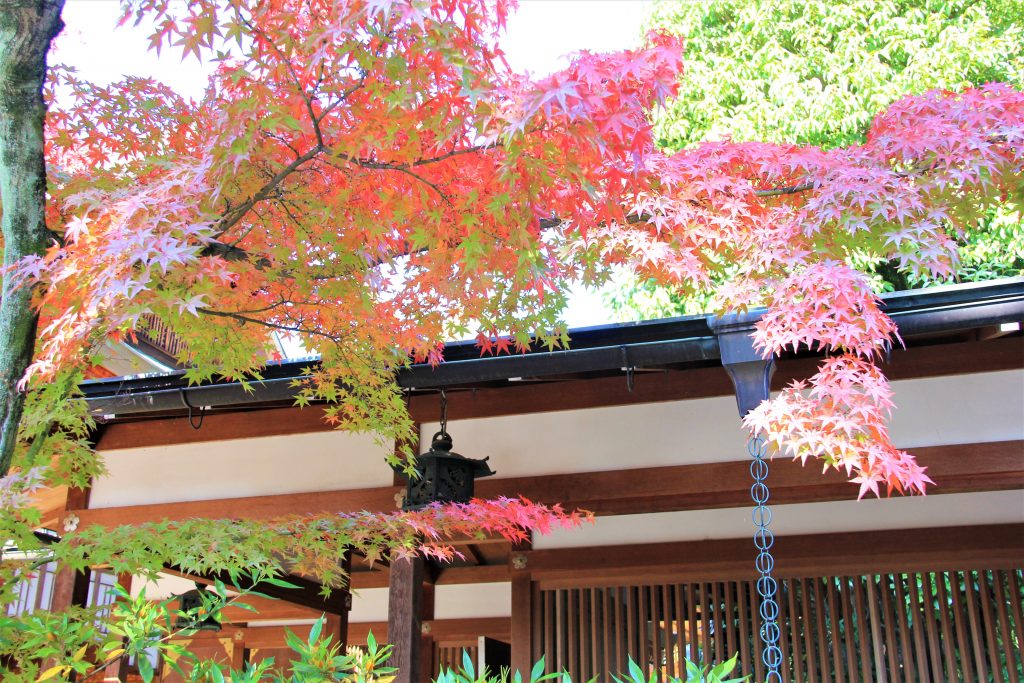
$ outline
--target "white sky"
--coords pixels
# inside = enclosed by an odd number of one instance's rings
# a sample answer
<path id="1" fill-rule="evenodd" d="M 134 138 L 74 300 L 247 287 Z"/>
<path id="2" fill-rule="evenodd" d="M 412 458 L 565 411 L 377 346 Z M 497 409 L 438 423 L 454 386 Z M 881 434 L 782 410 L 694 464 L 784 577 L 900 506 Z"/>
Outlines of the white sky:
<path id="1" fill-rule="evenodd" d="M 542 75 L 565 66 L 567 55 L 580 50 L 607 51 L 634 47 L 639 43 L 642 19 L 652 0 L 520 0 L 520 10 L 509 19 L 503 46 L 510 65 L 516 70 Z M 148 26 L 115 28 L 120 11 L 118 0 L 67 0 L 63 16 L 66 24 L 52 61 L 75 65 L 83 79 L 106 84 L 127 75 L 149 76 L 165 83 L 185 96 L 199 97 L 206 85 L 206 69 L 193 58 L 183 62 L 171 51 L 160 57 L 147 49 Z M 576 291 L 565 317 L 571 327 L 599 324 L 612 319 L 596 294 Z"/>

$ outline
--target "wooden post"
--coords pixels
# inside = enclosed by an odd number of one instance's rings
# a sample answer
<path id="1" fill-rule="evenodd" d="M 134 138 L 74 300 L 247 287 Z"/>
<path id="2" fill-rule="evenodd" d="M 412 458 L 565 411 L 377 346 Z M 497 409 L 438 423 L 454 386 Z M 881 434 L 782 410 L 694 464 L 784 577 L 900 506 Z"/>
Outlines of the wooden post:
<path id="1" fill-rule="evenodd" d="M 398 668 L 394 683 L 420 683 L 424 669 L 422 665 L 422 621 L 424 566 L 424 560 L 421 556 L 403 557 L 396 557 L 392 559 L 390 567 L 388 621 L 388 636 L 394 648 L 389 664 Z"/>
<path id="2" fill-rule="evenodd" d="M 236 629 L 232 636 L 232 640 L 230 650 L 230 669 L 237 671 L 243 671 L 248 660 L 248 654 L 246 649 L 245 636 L 245 631 L 241 629 Z"/>
<path id="3" fill-rule="evenodd" d="M 49 611 L 57 613 L 68 610 L 71 606 L 85 606 L 88 600 L 89 586 L 89 570 L 78 571 L 68 568 L 59 568 L 55 575 L 51 603 Z"/>
<path id="4" fill-rule="evenodd" d="M 89 595 L 89 570 L 78 571 L 58 566 L 55 573 L 49 612 L 62 612 L 74 605 L 86 606 Z M 65 510 L 83 509 L 88 507 L 89 497 L 89 489 L 69 488 L 65 504 Z"/>
<path id="5" fill-rule="evenodd" d="M 528 566 L 528 554 L 514 551 L 510 557 L 512 575 L 511 582 L 511 667 L 513 672 L 519 671 L 524 680 L 528 680 L 533 663 L 533 586 L 532 579 Z"/>
<path id="6" fill-rule="evenodd" d="M 427 566 L 422 587 L 423 597 L 420 610 L 421 622 L 420 658 L 421 662 L 421 683 L 430 683 L 438 672 L 434 668 L 435 664 L 434 657 L 434 643 L 431 623 L 434 617 L 436 569 Z"/>

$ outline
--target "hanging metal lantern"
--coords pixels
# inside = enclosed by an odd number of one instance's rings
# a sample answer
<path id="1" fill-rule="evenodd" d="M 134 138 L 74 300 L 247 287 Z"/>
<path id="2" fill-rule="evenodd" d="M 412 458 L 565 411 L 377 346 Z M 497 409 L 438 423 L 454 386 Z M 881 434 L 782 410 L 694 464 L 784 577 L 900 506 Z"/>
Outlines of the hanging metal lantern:
<path id="1" fill-rule="evenodd" d="M 206 588 L 203 584 L 196 582 L 196 588 L 179 596 L 179 613 L 173 626 L 177 630 L 191 629 L 201 631 L 220 631 L 222 627 L 218 618 L 209 613 L 204 613 L 204 605 L 209 603 L 212 598 L 208 598 L 204 603 L 204 594 L 207 594 Z"/>
<path id="2" fill-rule="evenodd" d="M 409 479 L 402 506 L 402 510 L 417 510 L 434 503 L 467 503 L 474 497 L 474 479 L 495 474 L 486 463 L 487 457 L 481 460 L 468 458 L 452 451 L 453 444 L 451 436 L 447 432 L 447 404 L 446 393 L 441 391 L 441 430 L 433 436 L 430 451 L 418 456 L 415 467 L 416 476 Z"/>

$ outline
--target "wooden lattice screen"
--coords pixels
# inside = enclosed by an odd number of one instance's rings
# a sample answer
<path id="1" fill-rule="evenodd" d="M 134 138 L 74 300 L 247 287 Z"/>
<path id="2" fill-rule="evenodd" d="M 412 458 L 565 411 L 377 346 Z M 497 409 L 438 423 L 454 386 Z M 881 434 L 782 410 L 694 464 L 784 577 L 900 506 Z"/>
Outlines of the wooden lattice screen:
<path id="1" fill-rule="evenodd" d="M 869 681 L 888 682 L 947 681 L 1019 683 L 1024 680 L 1022 649 L 1024 642 L 1024 573 L 1012 570 L 895 574 L 779 580 L 783 651 L 786 655 L 783 680 L 810 683 Z M 705 662 L 720 661 L 738 652 L 744 674 L 754 673 L 754 681 L 763 680 L 758 636 L 757 599 L 752 582 L 716 582 L 538 590 L 534 592 L 533 659 L 545 656 L 548 671 L 568 670 L 578 682 L 606 673 L 626 671 L 627 657 L 664 677 L 680 675 L 682 657 Z"/>
<path id="2" fill-rule="evenodd" d="M 445 643 L 447 642 L 434 643 L 432 673 L 435 674 L 443 669 L 449 669 L 460 670 L 463 665 L 463 653 L 467 651 L 475 669 L 478 664 L 478 646 L 475 642 Z"/>

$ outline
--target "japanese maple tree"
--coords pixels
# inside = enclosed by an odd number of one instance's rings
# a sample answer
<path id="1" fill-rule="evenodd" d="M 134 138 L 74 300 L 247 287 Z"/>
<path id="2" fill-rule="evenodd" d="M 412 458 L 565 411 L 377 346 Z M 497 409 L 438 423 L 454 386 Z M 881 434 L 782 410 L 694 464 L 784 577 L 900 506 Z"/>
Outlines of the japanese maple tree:
<path id="1" fill-rule="evenodd" d="M 151 315 L 166 323 L 186 344 L 189 379 L 258 377 L 272 331 L 285 331 L 322 356 L 296 394 L 299 402 L 326 401 L 329 419 L 346 428 L 372 430 L 387 441 L 408 436 L 411 425 L 393 379 L 395 369 L 413 360 L 442 363 L 445 339 L 475 333 L 484 353 L 569 342 L 559 319 L 568 282 L 598 282 L 618 263 L 686 292 L 708 288 L 724 272 L 736 274 L 721 296 L 728 310 L 767 305 L 756 336 L 766 355 L 803 344 L 827 352 L 819 374 L 748 415 L 747 425 L 784 451 L 846 470 L 864 491 L 924 492 L 929 479 L 912 457 L 894 447 L 886 430 L 891 392 L 873 360 L 897 338 L 894 324 L 881 312 L 864 276 L 843 263 L 855 251 L 895 260 L 911 272 L 947 273 L 956 261 L 956 247 L 944 229 L 970 221 L 995 200 L 1020 201 L 1024 95 L 1005 85 L 908 97 L 877 117 L 865 144 L 833 150 L 778 144 L 715 142 L 670 155 L 655 149 L 649 113 L 676 93 L 683 64 L 683 43 L 675 36 L 651 32 L 642 48 L 611 55 L 580 54 L 565 71 L 537 80 L 510 71 L 498 45 L 511 0 L 191 0 L 137 0 L 127 5 L 125 19 L 153 25 L 152 48 L 217 60 L 218 67 L 202 99 L 186 100 L 157 82 L 132 78 L 105 88 L 84 82 L 68 66 L 50 69 L 50 97 L 60 90 L 69 104 L 49 111 L 45 149 L 49 187 L 45 222 L 61 236 L 48 249 L 22 257 L 4 273 L 4 286 L 31 293 L 41 321 L 34 359 L 20 380 L 29 402 L 14 460 L 20 487 L 41 477 L 83 484 L 101 467 L 84 442 L 82 406 L 66 400 L 106 340 L 132 334 Z M 400 516 L 387 527 L 459 529 L 503 516 L 533 526 L 577 519 L 534 506 L 493 508 L 480 501 L 457 515 Z M 332 542 L 308 525 L 294 534 L 315 544 Z M 14 200 L 4 191 L 5 220 Z M 222 538 L 231 525 L 206 532 Z M 401 532 L 387 548 L 405 546 Z"/>
<path id="2" fill-rule="evenodd" d="M 1020 195 L 1021 94 L 1005 85 L 907 98 L 878 117 L 865 144 L 836 150 L 757 143 L 709 143 L 669 156 L 655 150 L 647 112 L 677 91 L 683 45 L 673 36 L 652 32 L 644 48 L 613 55 L 579 55 L 568 69 L 536 82 L 508 71 L 497 41 L 511 3 L 476 0 L 425 2 L 191 2 L 187 8 L 159 0 L 129 6 L 126 18 L 154 22 L 153 46 L 220 60 L 204 98 L 187 102 L 159 84 L 137 79 L 103 88 L 82 82 L 67 68 L 52 69 L 52 87 L 68 89 L 72 105 L 49 116 L 50 224 L 61 227 L 64 244 L 22 261 L 11 276 L 40 283 L 36 304 L 44 319 L 35 360 L 24 379 L 26 387 L 87 367 L 103 338 L 131 333 L 143 314 L 156 314 L 187 343 L 190 379 L 256 376 L 271 330 L 286 330 L 323 357 L 299 392 L 299 401 L 327 400 L 330 420 L 390 437 L 405 434 L 409 426 L 391 374 L 410 359 L 440 362 L 443 340 L 472 330 L 486 351 L 566 341 L 557 320 L 568 280 L 601 277 L 606 264 L 623 263 L 681 289 L 706 287 L 724 267 L 736 273 L 723 297 L 729 308 L 768 304 L 758 339 L 768 354 L 788 345 L 818 346 L 832 353 L 808 394 L 788 394 L 747 421 L 781 447 L 842 465 L 866 487 L 924 491 L 925 474 L 887 438 L 888 389 L 870 362 L 896 332 L 857 273 L 841 263 L 853 251 L 881 254 L 913 272 L 948 273 L 957 256 L 945 226 L 963 224 L 1004 194 Z"/>

